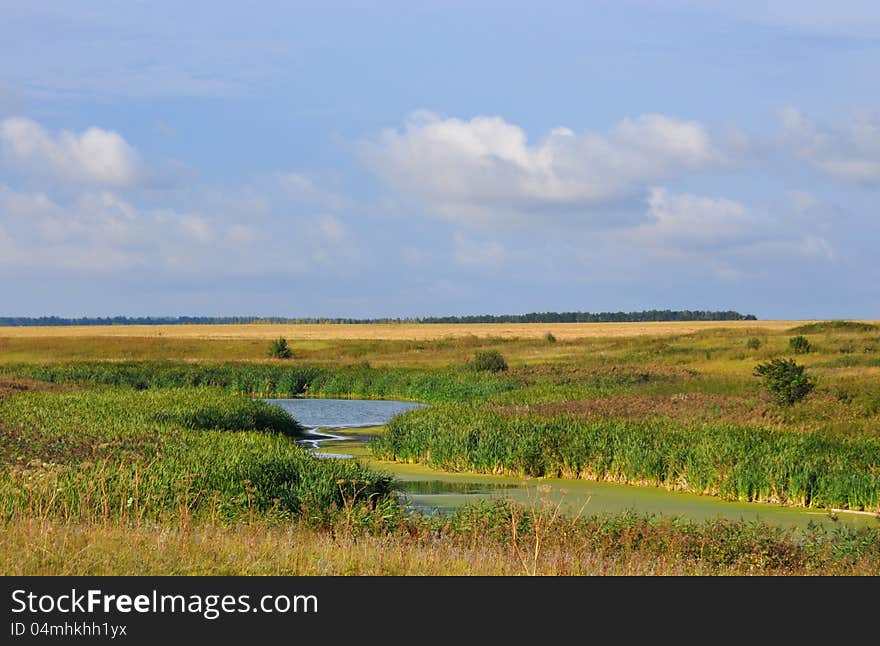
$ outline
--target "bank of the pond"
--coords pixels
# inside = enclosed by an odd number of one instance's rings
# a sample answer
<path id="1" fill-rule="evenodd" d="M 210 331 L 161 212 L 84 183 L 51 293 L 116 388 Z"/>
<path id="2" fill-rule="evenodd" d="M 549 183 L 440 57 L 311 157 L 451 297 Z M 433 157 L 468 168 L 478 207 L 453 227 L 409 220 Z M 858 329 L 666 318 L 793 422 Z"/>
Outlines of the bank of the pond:
<path id="1" fill-rule="evenodd" d="M 388 430 L 373 447 L 378 457 L 401 462 L 422 462 L 443 470 L 503 473 L 661 486 L 666 489 L 714 495 L 727 500 L 750 502 L 778 502 L 802 507 L 828 509 L 834 507 L 875 512 L 880 508 L 880 438 L 869 436 L 838 436 L 817 432 L 794 432 L 742 425 L 708 424 L 683 425 L 671 420 L 594 419 L 584 420 L 562 415 L 550 416 L 505 413 L 479 403 L 457 403 L 434 405 L 431 409 L 411 412 L 389 422 Z"/>
<path id="2" fill-rule="evenodd" d="M 392 475 L 403 494 L 403 501 L 410 509 L 428 513 L 447 513 L 468 504 L 502 497 L 529 504 L 543 500 L 560 505 L 566 514 L 617 514 L 629 512 L 687 518 L 696 521 L 723 518 L 733 520 L 758 521 L 772 525 L 805 528 L 812 523 L 830 527 L 841 525 L 852 527 L 880 527 L 880 518 L 844 512 L 835 513 L 769 504 L 728 501 L 709 496 L 669 491 L 664 488 L 557 478 L 523 478 L 442 470 L 420 463 L 379 460 L 370 451 L 370 442 L 383 434 L 386 429 L 382 424 L 364 425 L 365 420 L 378 417 L 358 414 L 359 405 L 368 410 L 381 401 L 357 400 L 298 399 L 294 400 L 267 400 L 286 409 L 303 424 L 328 433 L 312 437 L 320 454 L 330 457 L 357 458 L 371 469 Z M 385 413 L 405 411 L 414 407 L 411 402 L 385 402 Z M 353 415 L 345 420 L 334 416 L 343 408 Z M 336 419 L 336 425 L 325 423 L 332 418 Z M 393 415 L 381 423 L 390 421 Z M 321 421 L 325 424 L 309 424 Z"/>

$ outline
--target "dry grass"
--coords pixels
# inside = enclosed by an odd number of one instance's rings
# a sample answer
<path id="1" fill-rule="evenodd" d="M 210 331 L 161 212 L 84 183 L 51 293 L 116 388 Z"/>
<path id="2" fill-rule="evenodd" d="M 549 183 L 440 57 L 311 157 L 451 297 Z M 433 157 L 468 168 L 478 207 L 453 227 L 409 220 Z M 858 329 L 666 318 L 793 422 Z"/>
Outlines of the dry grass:
<path id="1" fill-rule="evenodd" d="M 482 337 L 533 339 L 542 338 L 549 332 L 561 340 L 604 337 L 619 338 L 638 336 L 674 336 L 702 331 L 723 329 L 765 331 L 782 331 L 811 321 L 731 321 L 620 323 L 576 323 L 462 324 L 289 324 L 106 326 L 0 327 L 0 339 L 65 337 L 202 339 L 223 340 L 271 340 L 281 336 L 293 340 L 431 340 L 473 336 Z"/>
<path id="2" fill-rule="evenodd" d="M 500 540 L 485 530 L 450 532 L 412 527 L 376 534 L 340 527 L 320 529 L 300 524 L 276 525 L 259 522 L 238 525 L 134 526 L 112 522 L 86 524 L 30 519 L 0 526 L 0 575 L 321 575 L 418 575 L 422 576 L 573 575 L 817 575 L 877 575 L 877 562 L 868 554 L 836 558 L 828 549 L 812 558 L 789 539 L 776 536 L 725 535 L 733 526 L 720 524 L 712 535 L 677 531 L 668 523 L 655 529 L 637 525 L 606 533 L 603 537 L 556 528 L 545 535 L 549 542 L 537 544 L 533 535 L 521 536 L 520 546 L 510 540 Z"/>
<path id="3" fill-rule="evenodd" d="M 0 401 L 4 398 L 26 392 L 43 391 L 61 392 L 75 390 L 76 386 L 49 383 L 36 381 L 30 379 L 19 377 L 0 377 Z"/>
<path id="4" fill-rule="evenodd" d="M 121 527 L 117 525 L 75 525 L 34 521 L 4 527 L 0 547 L 0 571 L 4 575 L 392 575 L 523 575 L 522 566 L 512 550 L 485 541 L 473 542 L 457 539 L 436 540 L 432 535 L 412 536 L 398 533 L 375 536 L 365 534 L 316 530 L 299 525 L 276 527 L 262 525 L 206 526 L 185 529 L 177 528 Z M 549 575 L 617 574 L 694 574 L 698 566 L 670 559 L 671 563 L 658 563 L 648 558 L 634 558 L 624 564 L 587 550 L 577 555 L 559 546 L 546 552 L 537 573 Z"/>

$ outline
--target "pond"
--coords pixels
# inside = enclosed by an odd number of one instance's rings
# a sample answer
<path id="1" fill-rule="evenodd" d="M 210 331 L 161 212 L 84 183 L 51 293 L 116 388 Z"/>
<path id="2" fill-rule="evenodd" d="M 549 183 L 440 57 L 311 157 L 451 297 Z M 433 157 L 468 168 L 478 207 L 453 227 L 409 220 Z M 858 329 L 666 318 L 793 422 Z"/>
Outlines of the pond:
<path id="1" fill-rule="evenodd" d="M 292 415 L 308 432 L 308 436 L 301 442 L 313 447 L 318 457 L 350 458 L 355 456 L 339 451 L 327 453 L 318 450 L 321 445 L 331 440 L 337 442 L 356 439 L 345 434 L 328 432 L 335 430 L 383 426 L 395 416 L 412 409 L 427 407 L 423 403 L 386 400 L 316 399 L 269 399 L 264 401 L 280 406 Z M 362 434 L 357 436 L 360 444 L 366 444 L 369 438 Z"/>
<path id="2" fill-rule="evenodd" d="M 446 513 L 466 503 L 505 496 L 531 505 L 541 500 L 560 505 L 569 514 L 620 513 L 628 511 L 686 517 L 697 521 L 720 517 L 732 519 L 759 520 L 776 525 L 805 527 L 812 522 L 824 525 L 877 526 L 880 522 L 876 516 L 844 512 L 830 514 L 824 511 L 755 503 L 731 502 L 708 496 L 669 491 L 658 487 L 625 485 L 612 483 L 543 478 L 531 479 L 443 471 L 422 465 L 380 461 L 372 458 L 368 444 L 394 416 L 425 405 L 420 403 L 382 400 L 300 399 L 271 399 L 265 401 L 282 407 L 310 431 L 303 442 L 313 447 L 318 457 L 365 460 L 375 469 L 391 473 L 398 480 L 404 504 L 410 509 L 426 513 Z"/>

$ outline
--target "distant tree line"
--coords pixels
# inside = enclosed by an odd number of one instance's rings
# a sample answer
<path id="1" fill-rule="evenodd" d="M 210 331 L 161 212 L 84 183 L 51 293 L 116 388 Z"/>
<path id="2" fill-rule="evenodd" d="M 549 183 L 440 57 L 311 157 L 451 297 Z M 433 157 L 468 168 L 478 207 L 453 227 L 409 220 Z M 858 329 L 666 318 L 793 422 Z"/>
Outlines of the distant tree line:
<path id="1" fill-rule="evenodd" d="M 646 310 L 637 312 L 603 312 L 599 313 L 581 312 L 549 312 L 514 315 L 491 315 L 432 317 L 418 319 L 424 323 L 590 323 L 615 322 L 697 321 L 757 320 L 756 316 L 750 314 L 744 315 L 734 311 L 670 310 Z"/>
<path id="2" fill-rule="evenodd" d="M 52 326 L 161 325 L 190 324 L 239 324 L 272 323 L 295 324 L 299 323 L 328 324 L 433 323 L 455 324 L 460 323 L 590 323 L 615 322 L 700 321 L 758 320 L 755 315 L 744 315 L 734 311 L 670 310 L 647 310 L 638 312 L 550 312 L 513 315 L 480 315 L 412 318 L 305 318 L 237 316 L 231 317 L 190 316 L 172 317 L 129 317 L 125 316 L 66 318 L 54 316 L 42 317 L 0 317 L 0 326 Z"/>

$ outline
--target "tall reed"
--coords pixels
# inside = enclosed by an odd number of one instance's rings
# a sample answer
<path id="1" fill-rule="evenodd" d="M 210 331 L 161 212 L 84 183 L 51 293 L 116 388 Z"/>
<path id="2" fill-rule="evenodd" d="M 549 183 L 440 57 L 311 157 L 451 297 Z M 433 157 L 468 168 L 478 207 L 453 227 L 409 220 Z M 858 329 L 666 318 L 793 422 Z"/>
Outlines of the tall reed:
<path id="1" fill-rule="evenodd" d="M 424 462 L 444 469 L 554 477 L 565 477 L 653 485 L 746 501 L 771 501 L 810 507 L 840 507 L 859 510 L 880 510 L 880 437 L 827 436 L 821 433 L 796 433 L 746 426 L 724 425 L 683 426 L 664 421 L 583 420 L 565 416 L 541 417 L 501 413 L 479 403 L 456 403 L 411 411 L 390 421 L 386 433 L 374 441 L 372 449 L 381 458 L 405 461 Z"/>

